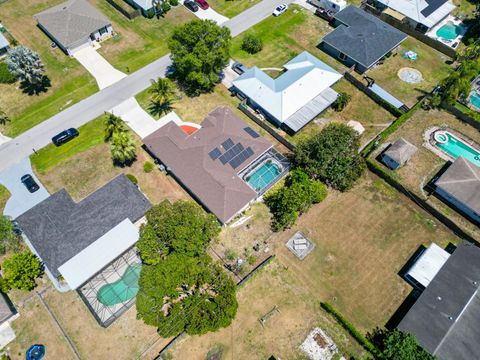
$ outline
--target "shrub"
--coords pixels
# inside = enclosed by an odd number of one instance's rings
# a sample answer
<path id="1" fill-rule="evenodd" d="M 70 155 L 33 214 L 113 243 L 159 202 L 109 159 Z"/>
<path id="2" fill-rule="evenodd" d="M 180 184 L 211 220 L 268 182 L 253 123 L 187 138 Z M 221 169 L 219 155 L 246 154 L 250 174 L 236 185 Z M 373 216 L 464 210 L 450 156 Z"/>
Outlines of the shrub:
<path id="1" fill-rule="evenodd" d="M 225 257 L 227 261 L 234 261 L 237 257 L 236 253 L 232 250 L 231 249 L 227 249 L 225 252 Z"/>
<path id="2" fill-rule="evenodd" d="M 30 291 L 36 286 L 35 279 L 43 273 L 43 270 L 40 262 L 38 258 L 28 250 L 12 255 L 3 262 L 2 267 L 3 277 L 2 290 L 17 289 L 26 290 Z"/>
<path id="3" fill-rule="evenodd" d="M 169 2 L 165 2 L 163 5 L 163 12 L 166 13 L 171 10 L 171 4 Z"/>
<path id="4" fill-rule="evenodd" d="M 126 174 L 126 176 L 134 185 L 138 185 L 138 181 L 136 177 L 132 174 Z"/>
<path id="5" fill-rule="evenodd" d="M 149 173 L 153 171 L 154 167 L 154 164 L 152 162 L 148 161 L 146 161 L 143 166 L 143 169 L 145 173 Z"/>
<path id="6" fill-rule="evenodd" d="M 251 255 L 248 257 L 248 261 L 249 265 L 254 265 L 256 261 L 256 259 L 255 255 Z"/>
<path id="7" fill-rule="evenodd" d="M 339 112 L 341 111 L 347 106 L 351 99 L 351 96 L 348 94 L 344 92 L 340 92 L 339 95 L 336 100 L 332 106 L 335 111 Z"/>
<path id="8" fill-rule="evenodd" d="M 169 2 L 171 6 L 178 6 L 179 2 L 178 0 L 170 0 Z"/>
<path id="9" fill-rule="evenodd" d="M 241 48 L 243 50 L 250 54 L 254 54 L 260 52 L 263 48 L 263 43 L 261 39 L 251 34 L 246 34 L 248 35 L 245 35 L 242 41 Z"/>
<path id="10" fill-rule="evenodd" d="M 8 68 L 7 64 L 3 62 L 0 62 L 0 83 L 3 83 L 8 84 L 16 82 L 16 77 L 12 74 Z"/>

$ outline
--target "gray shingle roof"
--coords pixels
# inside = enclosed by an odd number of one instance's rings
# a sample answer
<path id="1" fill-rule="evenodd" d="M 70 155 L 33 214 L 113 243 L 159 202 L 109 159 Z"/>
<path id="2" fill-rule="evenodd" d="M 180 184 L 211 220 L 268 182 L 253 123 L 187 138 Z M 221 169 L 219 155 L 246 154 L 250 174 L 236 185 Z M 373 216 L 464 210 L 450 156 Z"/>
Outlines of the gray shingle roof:
<path id="1" fill-rule="evenodd" d="M 415 146 L 409 142 L 402 138 L 400 138 L 392 144 L 385 152 L 384 155 L 386 155 L 392 159 L 399 164 L 402 165 L 408 161 L 414 153 L 419 149 Z"/>
<path id="2" fill-rule="evenodd" d="M 66 48 L 74 47 L 80 45 L 86 41 L 91 34 L 102 28 L 111 24 L 109 20 L 92 5 L 87 0 L 71 0 L 53 7 L 35 15 L 37 22 L 51 34 L 60 44 Z"/>
<path id="3" fill-rule="evenodd" d="M 436 180 L 435 185 L 452 196 L 478 214 L 480 214 L 480 168 L 462 157 L 458 157 L 449 168 Z"/>
<path id="4" fill-rule="evenodd" d="M 8 298 L 6 294 L 2 293 L 0 293 L 0 324 L 2 324 L 13 316 L 16 312 L 15 307 L 14 309 L 13 305 Z"/>
<path id="5" fill-rule="evenodd" d="M 258 196 L 256 192 L 243 181 L 238 175 L 240 171 L 266 151 L 272 147 L 269 141 L 260 136 L 254 138 L 244 130 L 249 125 L 238 117 L 228 107 L 221 107 L 210 113 L 201 124 L 202 128 L 189 136 L 174 122 L 168 123 L 142 140 L 151 153 L 167 166 L 179 181 L 211 212 L 223 223 L 227 222 L 239 211 Z M 235 169 L 227 163 L 223 164 L 217 159 L 212 159 L 209 154 L 217 148 L 219 154 L 226 151 L 222 145 L 228 138 L 235 144 L 241 143 L 245 149 L 252 148 L 252 154 L 241 166 Z"/>
<path id="6" fill-rule="evenodd" d="M 367 68 L 369 68 L 390 51 L 396 47 L 407 38 L 407 35 L 382 21 L 378 18 L 352 5 L 346 8 L 335 15 L 335 19 L 343 23 L 324 37 L 323 41 Z"/>
<path id="7" fill-rule="evenodd" d="M 480 316 L 480 297 L 478 291 L 480 283 L 480 248 L 468 242 L 462 242 L 440 270 L 397 327 L 402 331 L 411 333 L 415 335 L 422 347 L 442 360 L 468 360 L 480 358 L 480 328 L 477 323 Z"/>
<path id="8" fill-rule="evenodd" d="M 64 189 L 59 191 L 18 217 L 17 220 L 21 228 L 41 258 L 54 276 L 59 276 L 58 267 L 87 247 L 122 221 L 128 218 L 132 223 L 141 218 L 151 205 L 148 199 L 124 175 L 120 175 L 76 204 Z"/>

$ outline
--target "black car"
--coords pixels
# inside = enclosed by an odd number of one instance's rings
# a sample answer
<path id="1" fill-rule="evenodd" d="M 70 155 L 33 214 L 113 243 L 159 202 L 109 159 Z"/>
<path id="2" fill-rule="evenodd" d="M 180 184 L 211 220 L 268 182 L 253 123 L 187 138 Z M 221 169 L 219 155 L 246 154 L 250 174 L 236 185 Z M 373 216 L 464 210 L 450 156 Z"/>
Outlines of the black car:
<path id="1" fill-rule="evenodd" d="M 231 67 L 232 67 L 233 71 L 234 71 L 238 74 L 241 75 L 247 71 L 249 69 L 246 66 L 238 62 L 234 62 Z"/>
<path id="2" fill-rule="evenodd" d="M 34 193 L 35 191 L 39 190 L 39 186 L 34 179 L 31 174 L 27 174 L 21 177 L 21 181 L 25 186 L 30 193 Z"/>
<path id="3" fill-rule="evenodd" d="M 186 0 L 185 2 L 184 0 L 184 5 L 190 10 L 193 12 L 197 12 L 199 9 L 198 5 L 193 1 L 191 0 Z"/>
<path id="4" fill-rule="evenodd" d="M 63 131 L 52 138 L 52 142 L 57 146 L 59 146 L 65 143 L 79 135 L 79 133 L 77 129 L 73 128 L 69 128 L 69 129 Z"/>

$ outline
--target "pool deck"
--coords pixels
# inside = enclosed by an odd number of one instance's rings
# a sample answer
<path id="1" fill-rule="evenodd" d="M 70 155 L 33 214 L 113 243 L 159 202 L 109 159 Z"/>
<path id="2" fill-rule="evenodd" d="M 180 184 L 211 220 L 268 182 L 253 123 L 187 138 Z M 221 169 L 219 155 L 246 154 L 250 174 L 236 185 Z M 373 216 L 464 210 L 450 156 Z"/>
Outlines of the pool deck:
<path id="1" fill-rule="evenodd" d="M 466 31 L 462 34 L 458 35 L 455 39 L 445 39 L 438 36 L 437 35 L 437 31 L 443 26 L 450 22 L 456 25 L 458 25 L 462 24 L 462 20 L 458 19 L 451 15 L 450 15 L 436 25 L 429 31 L 428 31 L 426 35 L 453 48 L 453 44 L 457 43 L 457 47 L 464 35 Z"/>
<path id="2" fill-rule="evenodd" d="M 424 134 L 424 141 L 423 145 L 438 156 L 446 161 L 455 161 L 456 159 L 445 152 L 441 149 L 435 145 L 436 142 L 434 138 L 434 133 L 439 130 L 448 132 L 455 137 L 456 137 L 466 144 L 467 144 L 473 148 L 478 151 L 478 145 L 474 141 L 454 130 L 448 127 L 439 127 L 435 126 L 437 127 L 432 127 L 426 130 Z"/>

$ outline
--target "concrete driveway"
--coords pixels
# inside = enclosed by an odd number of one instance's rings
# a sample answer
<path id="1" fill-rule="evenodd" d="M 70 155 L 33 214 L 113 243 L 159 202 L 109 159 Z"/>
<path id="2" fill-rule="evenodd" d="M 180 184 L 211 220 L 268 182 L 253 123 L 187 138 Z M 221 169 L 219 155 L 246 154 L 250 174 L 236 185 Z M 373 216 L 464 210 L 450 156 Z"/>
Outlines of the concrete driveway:
<path id="1" fill-rule="evenodd" d="M 4 211 L 4 215 L 10 216 L 14 219 L 45 199 L 49 197 L 49 194 L 35 175 L 32 170 L 30 160 L 29 158 L 25 158 L 20 162 L 0 172 L 0 183 L 7 188 L 11 195 L 10 199 L 7 202 Z M 33 176 L 40 188 L 40 189 L 33 193 L 30 193 L 20 180 L 23 175 L 28 174 Z"/>
<path id="2" fill-rule="evenodd" d="M 204 10 L 200 8 L 197 12 L 192 12 L 194 15 L 203 20 L 212 20 L 216 22 L 216 23 L 220 25 L 224 23 L 230 19 L 218 13 L 210 7 L 208 9 Z M 180 3 L 183 5 L 184 0 L 180 0 Z"/>
<path id="3" fill-rule="evenodd" d="M 116 69 L 91 46 L 88 46 L 73 53 L 73 55 L 87 70 L 96 80 L 100 89 L 103 89 L 113 84 L 126 77 L 127 75 Z"/>

